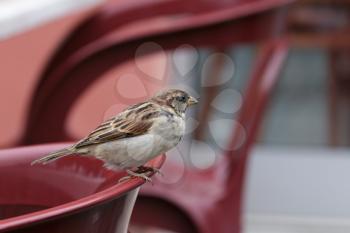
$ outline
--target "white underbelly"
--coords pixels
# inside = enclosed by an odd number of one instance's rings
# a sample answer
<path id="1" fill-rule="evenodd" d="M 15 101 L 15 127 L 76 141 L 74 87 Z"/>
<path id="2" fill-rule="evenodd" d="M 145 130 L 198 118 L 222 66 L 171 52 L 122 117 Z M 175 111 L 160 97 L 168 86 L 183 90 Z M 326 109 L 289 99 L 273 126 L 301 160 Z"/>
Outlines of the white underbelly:
<path id="1" fill-rule="evenodd" d="M 181 139 L 185 131 L 185 121 L 179 117 L 172 118 L 171 120 L 165 117 L 158 119 L 157 123 L 154 123 L 148 133 L 144 135 L 108 142 L 97 145 L 91 149 L 89 154 L 93 155 L 100 159 L 104 160 L 106 164 L 109 168 L 119 168 L 123 169 L 141 166 L 148 162 L 148 161 L 161 154 L 166 152 L 176 146 Z"/>
<path id="2" fill-rule="evenodd" d="M 102 160 L 105 161 L 107 167 L 112 168 L 114 167 L 124 169 L 128 168 L 137 167 L 143 165 L 155 157 L 169 150 L 178 143 L 171 142 L 159 136 L 148 134 L 145 135 L 124 139 L 114 141 L 101 144 L 92 149 L 90 153 Z"/>

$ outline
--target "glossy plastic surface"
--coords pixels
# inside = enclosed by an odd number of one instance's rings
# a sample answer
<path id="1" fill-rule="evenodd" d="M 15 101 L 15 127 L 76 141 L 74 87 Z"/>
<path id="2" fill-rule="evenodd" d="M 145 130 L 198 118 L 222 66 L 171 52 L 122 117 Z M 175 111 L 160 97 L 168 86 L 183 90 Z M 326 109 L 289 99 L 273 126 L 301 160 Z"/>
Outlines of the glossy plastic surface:
<path id="1" fill-rule="evenodd" d="M 31 161 L 55 150 L 62 148 L 66 144 L 51 144 L 9 149 L 0 151 L 0 232 L 57 232 L 72 233 L 79 232 L 104 233 L 113 232 L 126 233 L 130 217 L 138 191 L 138 187 L 145 182 L 141 179 L 134 179 L 118 184 L 118 180 L 126 173 L 110 171 L 102 168 L 102 162 L 95 159 L 71 156 L 58 160 L 46 165 L 30 165 Z M 154 166 L 159 168 L 165 157 L 161 156 L 150 162 Z"/>

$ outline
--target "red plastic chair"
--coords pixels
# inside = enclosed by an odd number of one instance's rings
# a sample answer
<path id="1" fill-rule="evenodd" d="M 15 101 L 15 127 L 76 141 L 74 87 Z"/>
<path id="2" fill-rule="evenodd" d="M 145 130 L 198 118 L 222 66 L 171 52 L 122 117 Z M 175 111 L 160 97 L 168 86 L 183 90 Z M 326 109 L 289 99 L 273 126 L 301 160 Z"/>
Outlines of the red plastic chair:
<path id="1" fill-rule="evenodd" d="M 64 129 L 64 124 L 70 109 L 75 99 L 90 85 L 104 73 L 113 67 L 125 61 L 133 58 L 136 48 L 144 42 L 152 41 L 157 43 L 167 50 L 171 50 L 184 43 L 196 46 L 226 46 L 233 43 L 263 42 L 265 46 L 260 52 L 245 94 L 245 99 L 238 121 L 245 127 L 247 135 L 246 143 L 237 151 L 227 151 L 220 162 L 216 166 L 204 171 L 185 170 L 188 174 L 181 188 L 172 188 L 167 185 L 159 184 L 144 189 L 137 204 L 134 219 L 135 223 L 157 226 L 179 232 L 203 232 L 238 233 L 240 228 L 241 199 L 247 155 L 254 141 L 269 96 L 277 80 L 278 74 L 287 53 L 287 42 L 281 38 L 281 13 L 278 9 L 291 1 L 264 0 L 251 0 L 249 1 L 218 1 L 214 2 L 198 1 L 195 8 L 183 8 L 182 14 L 175 12 L 171 15 L 167 15 L 169 19 L 168 23 L 160 25 L 144 22 L 144 30 L 137 29 L 128 31 L 118 30 L 111 35 L 111 29 L 101 32 L 97 29 L 97 37 L 92 36 L 85 45 L 71 45 L 72 51 L 62 56 L 66 59 L 57 59 L 55 65 L 49 66 L 39 83 L 37 90 L 34 95 L 26 133 L 23 143 L 64 140 L 68 137 Z M 103 25 L 103 16 L 123 21 L 116 12 L 107 14 L 103 9 L 99 16 L 88 21 L 90 25 Z M 177 172 L 176 164 L 171 164 L 164 173 Z M 240 135 L 234 134 L 231 139 L 233 146 Z M 127 8 L 131 16 L 134 8 Z M 70 38 L 79 38 L 78 34 L 73 34 Z M 64 45 L 69 47 L 69 41 Z M 176 3 L 168 5 L 174 7 Z M 149 17 L 148 10 L 145 17 Z M 89 28 L 91 33 L 92 34 L 93 28 Z M 140 15 L 144 11 L 138 11 Z"/>
<path id="2" fill-rule="evenodd" d="M 121 183 L 117 183 L 123 174 L 101 169 L 101 163 L 96 160 L 78 157 L 65 158 L 46 165 L 29 165 L 32 161 L 48 153 L 66 146 L 66 144 L 49 144 L 2 150 L 0 152 L 0 232 L 25 233 L 38 233 L 43 232 L 62 233 L 89 232 L 102 233 L 113 232 L 126 233 L 136 197 L 138 193 L 138 187 L 145 182 L 141 179 L 134 179 Z M 151 162 L 152 166 L 160 167 L 164 160 L 164 156 L 160 156 Z"/>
<path id="3" fill-rule="evenodd" d="M 158 43 L 167 51 L 185 43 L 197 46 L 223 46 L 235 43 L 246 43 L 267 40 L 279 34 L 283 29 L 283 7 L 294 0 L 274 0 L 206 1 L 202 0 L 190 1 L 174 1 L 143 1 L 140 5 L 133 3 L 122 5 L 109 6 L 98 13 L 73 32 L 58 50 L 40 78 L 33 96 L 24 137 L 19 144 L 27 144 L 56 141 L 69 138 L 62 126 L 73 101 L 84 90 L 96 79 L 116 65 L 132 58 L 137 47 L 144 42 L 152 41 Z M 125 30 L 127 23 L 133 25 L 135 20 L 143 19 L 144 27 L 133 30 Z M 166 16 L 167 20 L 160 25 L 152 23 L 152 19 Z M 93 68 L 73 74 L 81 64 L 88 65 Z M 66 91 L 65 95 L 58 98 L 54 96 L 59 86 Z M 54 115 L 49 104 L 55 104 L 63 109 L 56 109 Z M 67 74 L 81 78 L 74 78 L 66 83 Z M 51 118 L 54 124 L 42 120 Z M 72 84 L 70 92 L 65 86 Z M 57 99 L 57 103 L 52 102 L 53 98 Z M 47 130 L 49 124 L 52 130 Z M 118 21 L 124 23 L 119 26 Z M 78 91 L 75 87 L 83 89 Z M 61 103 L 67 103 L 64 107 Z M 99 61 L 94 61 L 97 57 Z M 151 53 L 155 51 L 147 51 Z"/>

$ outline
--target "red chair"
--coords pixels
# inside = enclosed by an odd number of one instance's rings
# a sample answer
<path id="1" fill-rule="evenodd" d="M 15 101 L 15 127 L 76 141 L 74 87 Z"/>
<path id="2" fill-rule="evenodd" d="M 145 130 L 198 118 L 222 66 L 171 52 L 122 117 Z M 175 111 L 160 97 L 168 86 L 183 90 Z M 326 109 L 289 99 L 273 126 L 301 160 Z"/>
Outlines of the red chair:
<path id="1" fill-rule="evenodd" d="M 88 232 L 118 232 L 123 233 L 127 232 L 130 217 L 139 188 L 137 188 L 145 182 L 141 179 L 134 179 L 121 183 L 117 183 L 123 174 L 101 169 L 101 164 L 96 160 L 78 157 L 65 158 L 46 165 L 29 165 L 32 161 L 48 153 L 66 146 L 66 144 L 49 144 L 2 150 L 0 152 L 0 232 L 26 233 L 55 232 L 59 233 Z M 152 166 L 160 167 L 164 159 L 164 155 L 151 161 Z"/>
<path id="2" fill-rule="evenodd" d="M 58 49 L 40 78 L 33 96 L 24 136 L 19 144 L 30 144 L 45 141 L 50 142 L 69 138 L 62 126 L 73 100 L 81 93 L 74 88 L 66 96 L 61 96 L 57 106 L 62 106 L 62 103 L 68 103 L 61 110 L 57 109 L 54 115 L 47 106 L 52 99 L 57 86 L 64 86 L 69 84 L 62 77 L 71 72 L 75 72 L 75 67 L 83 63 L 92 62 L 94 67 L 93 72 L 89 70 L 84 74 L 70 74 L 74 76 L 80 76 L 80 82 L 77 78 L 69 82 L 80 88 L 85 89 L 91 82 L 113 67 L 133 57 L 136 49 L 142 42 L 153 41 L 161 45 L 164 49 L 169 50 L 184 43 L 188 43 L 197 46 L 223 46 L 235 43 L 247 43 L 267 40 L 279 34 L 283 29 L 283 7 L 294 0 L 274 0 L 206 1 L 202 0 L 190 1 L 172 0 L 174 1 L 142 1 L 142 4 L 129 3 L 124 5 L 117 4 L 102 10 L 78 27 Z M 133 30 L 124 30 L 128 22 L 133 26 L 136 20 L 147 18 L 141 21 L 146 26 Z M 41 120 L 51 118 L 56 123 L 55 117 L 61 122 L 55 126 Z M 153 23 L 151 19 L 164 18 L 168 19 L 160 25 Z M 176 33 L 176 39 L 167 35 Z M 98 56 L 100 62 L 92 61 Z M 52 130 L 47 130 L 46 125 L 50 125 Z M 38 125 L 38 121 L 46 124 Z M 62 115 L 53 116 L 58 113 Z M 155 51 L 147 51 L 151 53 Z"/>
<path id="3" fill-rule="evenodd" d="M 281 38 L 283 13 L 279 9 L 291 1 L 267 0 L 255 0 L 241 1 L 198 1 L 187 3 L 180 1 L 169 1 L 168 5 L 164 3 L 150 3 L 149 9 L 156 10 L 154 15 L 134 4 L 130 7 L 118 7 L 126 11 L 103 10 L 77 30 L 81 34 L 73 33 L 70 37 L 74 43 L 67 40 L 63 48 L 70 48 L 69 52 L 59 52 L 53 59 L 39 83 L 33 98 L 26 132 L 23 143 L 65 140 L 69 137 L 64 130 L 64 124 L 73 103 L 83 91 L 104 73 L 113 67 L 127 60 L 132 59 L 138 46 L 145 42 L 152 41 L 160 45 L 166 50 L 170 50 L 185 43 L 195 46 L 208 46 L 212 47 L 227 46 L 233 43 L 241 43 L 262 42 L 264 45 L 260 52 L 245 94 L 245 100 L 238 120 L 244 126 L 247 136 L 245 144 L 238 150 L 225 152 L 221 160 L 216 166 L 204 171 L 186 169 L 186 178 L 181 188 L 172 188 L 167 185 L 159 184 L 144 189 L 137 204 L 134 219 L 135 223 L 156 226 L 179 232 L 240 232 L 241 199 L 247 156 L 255 138 L 269 97 L 278 77 L 278 73 L 287 54 L 287 42 Z M 126 31 L 119 27 L 111 34 L 112 28 L 105 26 L 104 30 L 97 28 L 95 35 L 93 25 L 104 25 L 104 18 L 119 20 L 125 22 L 133 18 L 135 12 L 138 12 L 136 19 L 141 20 L 143 13 L 148 20 L 150 16 L 156 17 L 166 14 L 168 20 L 162 25 L 154 24 L 145 20 L 142 28 Z M 77 42 L 83 31 L 87 33 L 82 47 Z M 176 164 L 170 164 L 165 173 L 178 171 Z M 231 140 L 233 146 L 240 135 L 233 134 Z M 181 12 L 175 7 L 182 4 Z M 148 51 L 149 54 L 155 51 Z"/>

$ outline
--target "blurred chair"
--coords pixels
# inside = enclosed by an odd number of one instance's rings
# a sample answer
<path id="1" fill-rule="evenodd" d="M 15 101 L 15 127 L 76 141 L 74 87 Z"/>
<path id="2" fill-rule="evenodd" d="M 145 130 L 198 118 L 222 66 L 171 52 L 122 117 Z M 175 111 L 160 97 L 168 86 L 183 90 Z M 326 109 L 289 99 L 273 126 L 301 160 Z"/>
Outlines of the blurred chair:
<path id="1" fill-rule="evenodd" d="M 350 68 L 350 47 L 349 43 L 350 39 L 350 2 L 346 0 L 301 0 L 291 10 L 288 17 L 288 32 L 292 44 L 302 47 L 324 48 L 326 53 L 328 53 L 329 69 L 328 94 L 329 98 L 328 105 L 328 116 L 329 120 L 328 129 L 328 141 L 330 146 L 349 145 L 350 140 L 343 141 L 342 135 L 350 136 L 346 132 L 341 132 L 345 122 L 342 120 L 341 116 L 344 110 L 349 111 L 350 97 L 349 93 L 350 81 Z"/>
<path id="2" fill-rule="evenodd" d="M 236 43 L 262 43 L 251 78 L 244 94 L 245 99 L 238 120 L 245 127 L 247 139 L 239 150 L 226 150 L 217 165 L 202 171 L 186 169 L 188 174 L 181 187 L 171 188 L 163 183 L 144 189 L 136 206 L 135 223 L 160 227 L 177 232 L 205 232 L 236 233 L 240 231 L 241 199 L 247 156 L 256 136 L 268 99 L 277 80 L 279 72 L 287 53 L 288 45 L 281 35 L 283 31 L 284 6 L 292 1 L 286 0 L 274 0 L 222 1 L 143 1 L 139 4 L 131 3 L 102 9 L 72 33 L 54 56 L 40 80 L 34 93 L 25 136 L 22 143 L 31 143 L 68 140 L 69 136 L 64 129 L 64 123 L 74 102 L 84 90 L 111 68 L 134 58 L 135 51 L 142 43 L 151 41 L 157 43 L 165 50 L 171 50 L 183 44 L 190 44 L 197 47 L 223 47 Z M 231 145 L 235 145 L 241 135 L 236 129 L 232 129 Z M 171 164 L 165 173 L 178 171 L 177 164 Z M 162 18 L 162 24 L 154 23 L 156 18 Z M 157 51 L 150 50 L 141 55 L 151 54 Z M 142 22 L 142 27 L 132 27 L 137 23 Z M 130 25 L 129 30 L 124 30 Z"/>
<path id="3" fill-rule="evenodd" d="M 204 139 L 207 123 L 211 116 L 212 110 L 212 103 L 220 90 L 221 85 L 208 85 L 210 86 L 201 87 L 200 91 L 201 101 L 201 111 L 197 111 L 197 116 L 199 124 L 197 128 L 193 131 L 193 136 L 196 140 L 203 141 Z M 223 57 L 216 56 L 211 67 L 210 68 L 208 77 L 212 77 L 216 79 L 220 79 L 222 73 L 224 69 L 224 61 Z M 216 48 L 214 53 L 226 53 L 228 50 L 228 48 Z M 216 80 L 219 84 L 221 80 Z M 200 73 L 200 71 L 197 72 Z"/>
<path id="4" fill-rule="evenodd" d="M 118 181 L 124 173 L 117 173 L 101 169 L 101 163 L 96 160 L 78 157 L 65 158 L 46 165 L 29 165 L 32 161 L 51 152 L 68 145 L 64 144 L 48 144 L 0 150 L 0 182 L 1 186 L 0 205 L 0 232 L 26 233 L 53 232 L 113 232 L 126 233 L 128 228 L 130 218 L 139 188 L 137 188 L 145 182 L 141 179 L 135 179 L 119 183 Z M 164 160 L 164 156 L 151 161 L 152 166 L 160 167 Z"/>

